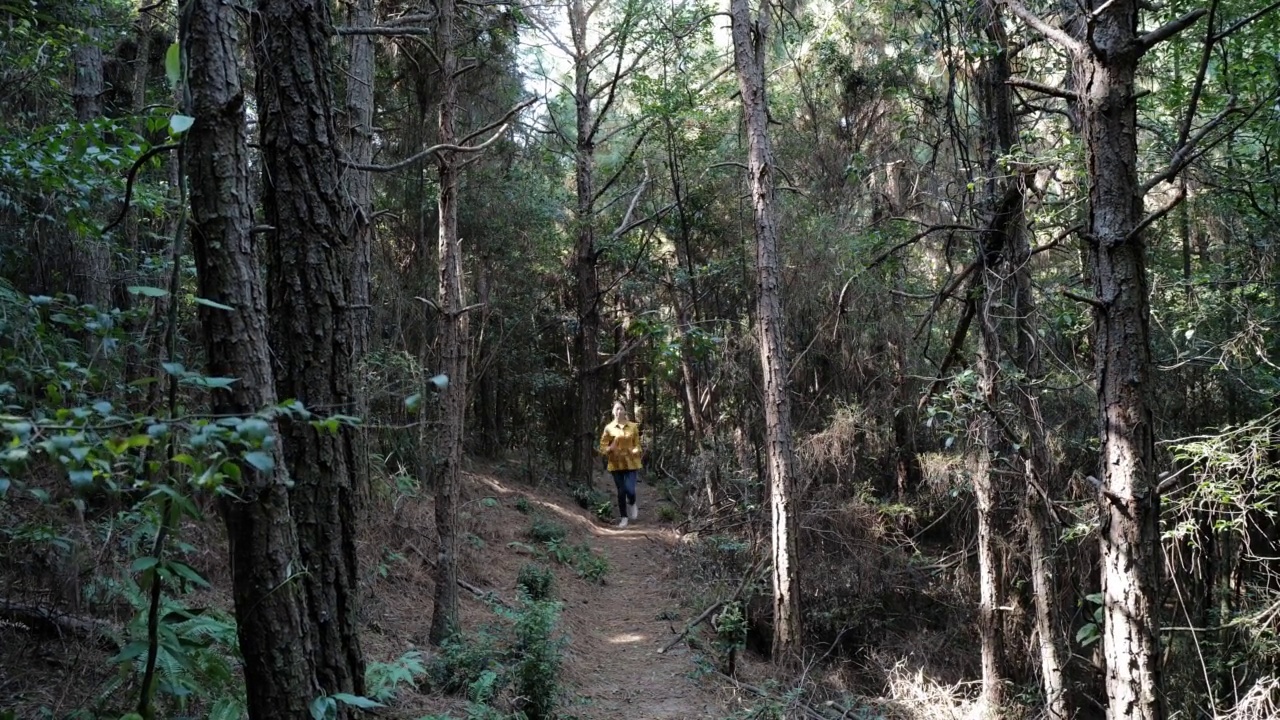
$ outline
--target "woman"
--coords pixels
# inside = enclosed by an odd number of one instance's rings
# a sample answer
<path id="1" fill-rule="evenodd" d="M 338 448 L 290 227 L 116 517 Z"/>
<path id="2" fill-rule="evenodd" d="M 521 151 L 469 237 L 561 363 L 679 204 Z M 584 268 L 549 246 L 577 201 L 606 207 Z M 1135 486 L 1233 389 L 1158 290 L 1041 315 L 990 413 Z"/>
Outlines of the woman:
<path id="1" fill-rule="evenodd" d="M 617 527 L 627 527 L 628 521 L 637 519 L 636 488 L 638 472 L 642 465 L 641 445 L 638 424 L 631 421 L 624 405 L 620 402 L 615 402 L 612 411 L 614 420 L 605 427 L 600 442 L 600 453 L 608 458 L 608 468 L 614 479 L 617 490 L 620 519 Z"/>

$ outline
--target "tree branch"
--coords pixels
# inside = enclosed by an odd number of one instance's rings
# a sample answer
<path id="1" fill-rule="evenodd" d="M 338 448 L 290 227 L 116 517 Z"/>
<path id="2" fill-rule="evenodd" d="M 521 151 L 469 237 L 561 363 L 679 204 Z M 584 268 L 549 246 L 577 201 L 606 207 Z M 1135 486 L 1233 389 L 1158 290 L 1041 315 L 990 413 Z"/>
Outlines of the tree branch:
<path id="1" fill-rule="evenodd" d="M 1012 77 L 1005 81 L 1008 85 L 1029 89 L 1050 96 L 1062 98 L 1070 101 L 1074 101 L 1078 99 L 1078 94 L 1060 87 L 1046 84 L 1023 78 L 1016 77 Z"/>
<path id="2" fill-rule="evenodd" d="M 137 173 L 144 164 L 153 157 L 161 153 L 179 148 L 181 143 L 168 143 L 154 146 L 142 154 L 129 169 L 127 176 L 125 196 L 121 210 L 118 216 L 101 230 L 99 234 L 104 235 L 117 226 L 125 219 L 131 204 L 133 189 Z"/>
<path id="3" fill-rule="evenodd" d="M 389 172 L 399 170 L 439 153 L 446 152 L 472 153 L 486 149 L 503 136 L 513 116 L 536 101 L 537 98 L 531 98 L 516 106 L 500 119 L 468 135 L 458 144 L 441 143 L 430 147 L 398 162 L 384 165 L 374 164 L 358 164 L 343 160 L 344 165 L 352 169 L 371 172 Z M 490 138 L 477 145 L 462 145 L 493 127 L 499 127 Z"/>
<path id="4" fill-rule="evenodd" d="M 339 26 L 334 28 L 335 34 L 339 36 L 427 36 L 435 33 L 435 28 L 419 27 L 374 26 L 364 27 Z"/>
<path id="5" fill-rule="evenodd" d="M 1105 303 L 1099 299 L 1078 294 L 1066 288 L 1061 288 L 1062 295 L 1072 300 L 1087 304 L 1101 311 L 1105 311 L 1107 307 Z"/>
<path id="6" fill-rule="evenodd" d="M 1178 18 L 1173 20 L 1158 28 L 1142 35 L 1139 39 L 1140 53 L 1145 53 L 1158 44 L 1169 39 L 1192 25 L 1208 12 L 1205 8 L 1198 8 Z"/>
<path id="7" fill-rule="evenodd" d="M 1082 45 L 1074 38 L 1061 29 L 1052 26 L 1029 10 L 1017 0 L 1003 0 L 1003 4 L 1016 16 L 1026 22 L 1030 27 L 1069 52 L 1078 52 L 1082 50 Z"/>
<path id="8" fill-rule="evenodd" d="M 1238 21 L 1222 31 L 1212 36 L 1212 41 L 1216 43 L 1241 29 L 1246 25 L 1280 8 L 1280 2 L 1275 2 L 1270 5 Z"/>
<path id="9" fill-rule="evenodd" d="M 1186 198 L 1185 185 L 1180 185 L 1175 194 L 1170 200 L 1158 209 L 1149 214 L 1131 230 L 1126 237 L 1126 241 L 1130 240 L 1137 236 L 1152 224 L 1161 218 L 1179 205 Z"/>

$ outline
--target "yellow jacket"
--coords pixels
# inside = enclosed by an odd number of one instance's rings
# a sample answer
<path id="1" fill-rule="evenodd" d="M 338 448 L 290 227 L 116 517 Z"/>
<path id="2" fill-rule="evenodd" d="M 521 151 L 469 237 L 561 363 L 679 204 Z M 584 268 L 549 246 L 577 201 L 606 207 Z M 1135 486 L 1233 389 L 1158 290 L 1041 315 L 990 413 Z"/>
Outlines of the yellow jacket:
<path id="1" fill-rule="evenodd" d="M 642 458 L 639 425 L 633 422 L 618 423 L 615 419 L 606 426 L 600 440 L 599 453 L 608 457 L 608 470 L 612 472 L 638 470 L 642 469 Z M 614 444 L 614 450 L 609 450 L 610 444 Z"/>

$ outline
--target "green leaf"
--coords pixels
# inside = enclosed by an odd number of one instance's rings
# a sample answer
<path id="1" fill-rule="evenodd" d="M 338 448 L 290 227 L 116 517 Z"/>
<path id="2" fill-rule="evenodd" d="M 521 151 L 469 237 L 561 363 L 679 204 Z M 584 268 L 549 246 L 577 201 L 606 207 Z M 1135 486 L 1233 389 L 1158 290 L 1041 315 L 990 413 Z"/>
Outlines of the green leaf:
<path id="1" fill-rule="evenodd" d="M 90 452 L 90 448 L 86 446 L 76 446 L 68 449 L 69 454 L 77 461 L 82 462 L 86 460 Z"/>
<path id="2" fill-rule="evenodd" d="M 191 376 L 183 379 L 182 383 L 188 385 L 210 389 L 223 389 L 231 387 L 237 380 L 237 378 L 197 376 Z"/>
<path id="3" fill-rule="evenodd" d="M 159 564 L 159 558 L 147 556 L 138 558 L 131 564 L 131 573 L 139 573 L 153 568 Z"/>
<path id="4" fill-rule="evenodd" d="M 421 405 L 422 397 L 423 396 L 419 393 L 408 396 L 404 401 L 405 407 L 409 412 L 416 412 Z"/>
<path id="5" fill-rule="evenodd" d="M 165 60 L 165 69 L 167 79 L 171 87 L 176 87 L 181 78 L 181 61 L 180 46 L 177 41 L 171 44 L 166 53 Z"/>
<path id="6" fill-rule="evenodd" d="M 195 297 L 193 300 L 195 304 L 201 305 L 212 308 L 227 311 L 234 311 L 233 307 L 207 299 L 199 297 Z"/>
<path id="7" fill-rule="evenodd" d="M 174 135 L 178 135 L 183 133 L 190 129 L 195 122 L 195 118 L 182 114 L 176 114 L 170 117 L 169 128 Z"/>
<path id="8" fill-rule="evenodd" d="M 165 297 L 169 295 L 168 291 L 160 288 L 149 286 L 130 286 L 126 289 L 130 294 L 137 295 L 141 295 L 146 297 L 159 298 Z"/>
<path id="9" fill-rule="evenodd" d="M 192 568 L 185 564 L 174 560 L 167 565 L 173 572 L 196 585 L 203 587 L 208 587 L 209 583 Z"/>
<path id="10" fill-rule="evenodd" d="M 73 487 L 80 489 L 92 484 L 93 480 L 93 471 L 86 469 L 78 469 L 69 472 L 69 478 Z"/>
<path id="11" fill-rule="evenodd" d="M 383 704 L 375 701 L 368 698 L 347 693 L 336 693 L 330 697 L 336 700 L 348 705 L 363 709 L 369 709 L 383 707 Z"/>
<path id="12" fill-rule="evenodd" d="M 240 466 L 233 462 L 228 461 L 223 463 L 221 467 L 222 473 L 234 482 L 240 482 L 242 479 L 242 472 Z"/>
<path id="13" fill-rule="evenodd" d="M 169 362 L 163 362 L 162 367 L 168 375 L 183 376 L 186 372 L 185 368 L 181 363 Z"/>
<path id="14" fill-rule="evenodd" d="M 252 451 L 245 454 L 243 459 L 259 471 L 264 473 L 271 472 L 275 466 L 275 461 L 271 454 L 261 451 Z"/>
<path id="15" fill-rule="evenodd" d="M 1097 625 L 1090 623 L 1081 627 L 1076 636 L 1077 642 L 1086 647 L 1100 639 L 1100 633 Z"/>
<path id="16" fill-rule="evenodd" d="M 321 696 L 313 700 L 309 708 L 313 720 L 325 720 L 330 717 L 336 715 L 336 700 L 326 696 Z"/>
<path id="17" fill-rule="evenodd" d="M 5 497 L 11 485 L 11 480 L 6 476 L 0 476 L 0 497 Z"/>

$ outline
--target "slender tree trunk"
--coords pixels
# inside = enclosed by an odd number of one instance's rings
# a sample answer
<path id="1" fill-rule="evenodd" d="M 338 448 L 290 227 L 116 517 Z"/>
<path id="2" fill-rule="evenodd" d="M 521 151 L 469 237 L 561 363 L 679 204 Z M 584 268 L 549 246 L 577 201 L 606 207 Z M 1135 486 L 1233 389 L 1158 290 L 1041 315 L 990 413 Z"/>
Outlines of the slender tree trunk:
<path id="1" fill-rule="evenodd" d="M 355 238 L 348 232 L 350 211 L 343 194 L 333 96 L 329 4 L 323 0 L 261 0 L 253 15 L 263 170 L 263 207 L 269 227 L 268 297 L 278 397 L 298 399 L 309 411 L 323 416 L 352 415 L 359 410 L 354 379 L 363 333 L 364 308 L 355 308 Z M 359 498 L 355 463 L 361 436 L 346 423 L 331 431 L 314 427 L 308 419 L 287 417 L 281 420 L 286 459 L 294 485 L 289 495 L 297 528 L 304 588 L 314 635 L 312 642 L 320 685 L 327 694 L 343 692 L 363 694 L 364 672 L 357 621 L 358 583 L 355 540 Z"/>
<path id="2" fill-rule="evenodd" d="M 268 342 L 266 296 L 253 244 L 248 142 L 244 130 L 244 93 L 240 84 L 238 38 L 240 23 L 233 6 L 219 0 L 190 0 L 181 43 L 186 55 L 194 124 L 186 139 L 190 186 L 192 243 L 198 278 L 198 295 L 232 309 L 198 308 L 209 375 L 238 378 L 234 386 L 213 393 L 210 410 L 216 414 L 246 417 L 276 404 Z M 309 702 L 321 693 L 312 659 L 310 619 L 297 575 L 300 565 L 287 488 L 288 478 L 278 442 L 271 453 L 276 460 L 274 470 L 263 472 L 242 463 L 242 481 L 235 490 L 239 500 L 225 500 L 222 506 L 230 547 L 234 599 L 250 717 L 301 718 L 307 716 Z"/>
<path id="3" fill-rule="evenodd" d="M 373 219 L 373 181 L 370 173 L 347 170 L 343 176 L 346 192 L 354 208 L 350 218 L 351 257 L 346 279 L 350 309 L 354 313 L 352 345 L 357 366 L 367 355 L 372 313 L 370 291 L 371 255 L 375 230 Z M 347 59 L 344 145 L 350 162 L 366 165 L 372 163 L 373 153 L 375 86 L 375 44 L 372 35 L 349 35 L 347 39 Z M 359 441 L 353 448 L 353 478 L 362 507 L 367 505 L 368 479 L 367 432 L 361 428 Z M 347 25 L 354 27 L 367 27 L 374 24 L 374 0 L 355 0 L 348 5 Z M 357 416 L 368 416 L 368 390 L 363 382 L 356 382 Z M 362 371 L 357 377 L 366 377 Z"/>
<path id="4" fill-rule="evenodd" d="M 101 118 L 104 113 L 104 56 L 100 44 L 102 33 L 101 26 L 102 6 L 96 1 L 85 3 L 88 20 L 86 40 L 75 47 L 72 54 L 74 76 L 71 88 L 72 101 L 76 119 L 81 122 L 88 122 Z M 69 239 L 73 252 L 72 257 L 65 260 L 74 276 L 69 285 L 82 302 L 105 308 L 112 302 L 111 289 L 111 252 L 107 241 L 87 238 L 81 241 Z"/>
<path id="5" fill-rule="evenodd" d="M 1137 169 L 1137 108 L 1135 78 L 1140 56 L 1137 0 L 1092 0 L 1084 6 L 1090 33 L 1075 53 L 1074 64 L 1089 183 L 1089 206 L 1086 236 L 1090 251 L 1091 280 L 1096 301 L 1094 345 L 1100 433 L 1099 479 L 1104 492 L 1101 543 L 1104 608 L 1103 648 L 1107 669 L 1108 718 L 1140 720 L 1161 720 L 1165 716 L 1160 668 L 1156 589 L 1160 581 L 1159 502 L 1153 466 L 1153 439 L 1148 399 L 1150 374 L 1149 317 L 1144 238 L 1138 227 L 1143 216 Z"/>
<path id="6" fill-rule="evenodd" d="M 437 157 L 439 180 L 439 300 L 444 372 L 450 381 L 442 393 L 443 422 L 438 453 L 439 466 L 436 476 L 435 515 L 438 541 L 433 612 L 430 634 L 431 643 L 439 645 L 458 628 L 457 541 L 457 520 L 465 422 L 468 352 L 469 345 L 467 316 L 463 309 L 462 250 L 457 228 L 458 170 L 456 158 L 452 152 L 441 152 Z M 441 0 L 438 4 L 436 53 L 441 63 L 441 95 L 439 115 L 439 143 L 456 144 L 455 120 L 457 112 L 458 68 L 456 23 L 457 19 L 457 0 Z"/>
<path id="7" fill-rule="evenodd" d="M 749 147 L 748 168 L 755 225 L 757 272 L 757 307 L 760 353 L 764 383 L 767 456 L 772 516 L 772 575 L 774 615 L 773 651 L 776 658 L 787 660 L 797 652 L 800 640 L 799 579 L 792 502 L 794 463 L 791 429 L 788 368 L 782 324 L 784 317 L 781 297 L 776 204 L 774 194 L 774 164 L 767 126 L 764 61 L 769 22 L 767 5 L 753 21 L 748 0 L 731 0 L 730 9 L 735 62 L 740 86 Z"/>
<path id="8" fill-rule="evenodd" d="M 576 228 L 575 257 L 576 297 L 578 326 L 574 338 L 574 358 L 578 365 L 578 389 L 571 474 L 575 481 L 593 484 L 593 470 L 596 464 L 594 449 L 598 429 L 601 386 L 599 372 L 596 367 L 599 363 L 600 293 L 598 284 L 594 218 L 595 208 L 595 158 L 594 125 L 596 120 L 589 88 L 592 58 L 588 42 L 588 14 L 583 0 L 571 0 L 569 19 L 575 53 L 574 82 L 577 127 L 575 153 Z"/>
<path id="9" fill-rule="evenodd" d="M 991 414 L 997 406 L 998 364 L 1000 348 L 998 332 L 992 310 L 1000 289 L 999 268 L 984 268 L 986 293 L 978 309 L 980 335 L 978 356 L 979 390 L 987 409 L 978 413 L 975 423 L 981 446 L 973 480 L 977 504 L 979 587 L 980 594 L 978 624 L 981 646 L 982 700 L 987 717 L 997 717 L 1004 698 L 1004 684 L 1007 673 L 1004 651 L 1004 634 L 998 608 L 1004 595 L 1002 538 L 1003 492 L 1002 472 L 996 465 L 1003 460 L 1000 450 L 1006 446 Z"/>

